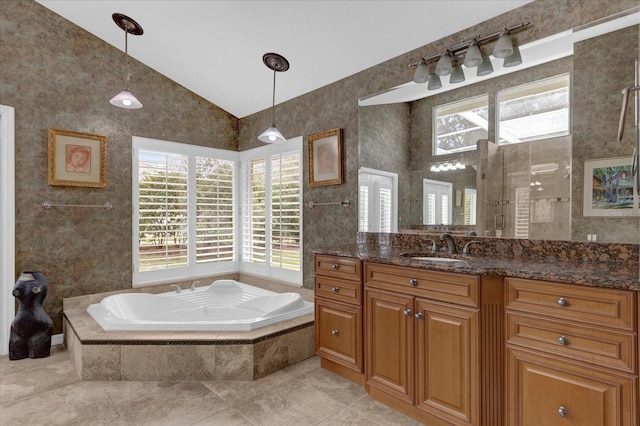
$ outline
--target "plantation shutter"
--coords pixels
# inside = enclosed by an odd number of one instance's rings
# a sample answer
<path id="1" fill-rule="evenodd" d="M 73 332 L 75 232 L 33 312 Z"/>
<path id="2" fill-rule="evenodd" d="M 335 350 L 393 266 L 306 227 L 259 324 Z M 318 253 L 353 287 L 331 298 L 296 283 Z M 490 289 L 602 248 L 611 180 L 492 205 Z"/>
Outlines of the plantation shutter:
<path id="1" fill-rule="evenodd" d="M 258 158 L 244 163 L 244 181 L 243 236 L 243 261 L 261 264 L 266 264 L 266 189 L 266 158 Z"/>
<path id="2" fill-rule="evenodd" d="M 359 192 L 359 232 L 369 232 L 369 187 L 366 185 L 361 185 Z"/>
<path id="3" fill-rule="evenodd" d="M 172 154 L 150 151 L 140 150 L 139 155 L 138 191 L 139 195 L 139 218 L 138 222 L 139 238 L 139 272 L 184 267 L 188 265 L 188 159 L 186 155 Z"/>
<path id="4" fill-rule="evenodd" d="M 202 157 L 196 157 L 196 264 L 216 262 L 234 261 L 234 256 L 234 161 Z"/>
<path id="5" fill-rule="evenodd" d="M 384 232 L 388 233 L 391 232 L 391 211 L 392 203 L 391 196 L 392 196 L 390 188 L 381 187 L 379 191 L 380 209 L 380 221 L 379 226 L 380 232 Z"/>
<path id="6" fill-rule="evenodd" d="M 300 151 L 296 152 L 272 155 L 271 160 L 271 266 L 296 271 L 301 271 L 301 244 L 300 240 L 301 232 L 301 182 Z"/>

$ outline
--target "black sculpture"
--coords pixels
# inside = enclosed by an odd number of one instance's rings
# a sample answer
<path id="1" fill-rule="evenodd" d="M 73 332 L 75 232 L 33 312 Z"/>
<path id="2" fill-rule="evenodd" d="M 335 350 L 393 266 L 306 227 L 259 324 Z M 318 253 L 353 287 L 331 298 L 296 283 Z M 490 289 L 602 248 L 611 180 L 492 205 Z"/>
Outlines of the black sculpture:
<path id="1" fill-rule="evenodd" d="M 17 360 L 25 358 L 41 358 L 50 356 L 51 346 L 51 338 L 53 327 L 53 322 L 43 309 L 42 305 L 48 291 L 48 283 L 44 275 L 39 272 L 23 272 L 14 286 L 12 294 L 19 300 L 19 309 L 10 327 L 9 360 Z"/>

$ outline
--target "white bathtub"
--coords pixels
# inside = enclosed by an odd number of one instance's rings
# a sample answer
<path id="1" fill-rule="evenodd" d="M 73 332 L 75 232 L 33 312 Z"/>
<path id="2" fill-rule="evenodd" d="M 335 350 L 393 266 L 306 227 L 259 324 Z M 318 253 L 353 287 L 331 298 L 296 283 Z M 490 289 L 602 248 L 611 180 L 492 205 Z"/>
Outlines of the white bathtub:
<path id="1" fill-rule="evenodd" d="M 277 293 L 231 280 L 217 280 L 207 287 L 201 287 L 192 291 L 188 289 L 178 293 L 173 292 L 158 294 L 136 293 L 125 293 L 107 296 L 99 303 L 90 305 L 86 310 L 104 330 L 149 331 L 249 331 L 301 316 L 314 313 L 313 303 L 304 301 L 298 293 Z"/>

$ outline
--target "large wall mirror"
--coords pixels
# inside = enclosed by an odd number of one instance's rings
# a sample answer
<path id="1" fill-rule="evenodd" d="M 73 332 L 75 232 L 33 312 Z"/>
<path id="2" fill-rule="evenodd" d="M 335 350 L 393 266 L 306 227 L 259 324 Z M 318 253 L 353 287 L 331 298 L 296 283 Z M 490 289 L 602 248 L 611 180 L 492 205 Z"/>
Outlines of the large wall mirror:
<path id="1" fill-rule="evenodd" d="M 622 99 L 621 89 L 633 84 L 638 56 L 640 11 L 636 10 L 520 47 L 523 63 L 518 67 L 504 68 L 496 63 L 494 74 L 481 78 L 469 78 L 463 83 L 449 84 L 449 77 L 442 77 L 442 89 L 427 90 L 427 84 L 408 83 L 359 100 L 359 231 L 365 232 L 417 232 L 446 230 L 484 237 L 494 237 L 634 243 L 640 242 L 640 220 L 637 207 L 629 214 L 605 212 L 599 215 L 590 214 L 585 206 L 601 187 L 605 195 L 605 180 L 597 181 L 592 164 L 603 165 L 610 160 L 631 159 L 638 134 L 628 120 L 633 121 L 633 108 L 627 113 L 628 132 L 620 143 L 616 139 Z M 616 179 L 618 198 L 637 206 L 637 190 L 624 171 Z M 393 177 L 396 187 L 376 184 L 376 174 Z M 466 69 L 465 74 L 475 73 L 475 69 Z"/>

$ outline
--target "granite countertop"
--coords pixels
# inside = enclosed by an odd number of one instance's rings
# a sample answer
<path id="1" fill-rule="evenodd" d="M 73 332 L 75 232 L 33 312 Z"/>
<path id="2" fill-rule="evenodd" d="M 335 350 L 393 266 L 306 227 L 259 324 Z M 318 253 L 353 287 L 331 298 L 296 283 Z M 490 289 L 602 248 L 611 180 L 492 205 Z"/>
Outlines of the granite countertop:
<path id="1" fill-rule="evenodd" d="M 372 262 L 424 269 L 475 275 L 495 275 L 548 281 L 589 286 L 640 291 L 639 266 L 638 261 L 616 262 L 586 261 L 561 259 L 554 257 L 519 257 L 472 255 L 448 255 L 444 252 L 432 253 L 428 251 L 418 251 L 395 246 L 367 244 L 351 244 L 315 249 L 313 253 L 350 257 Z M 412 259 L 411 256 L 442 257 L 453 257 L 463 261 L 444 263 Z"/>

